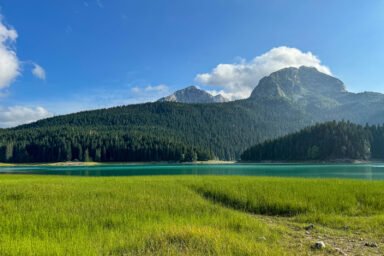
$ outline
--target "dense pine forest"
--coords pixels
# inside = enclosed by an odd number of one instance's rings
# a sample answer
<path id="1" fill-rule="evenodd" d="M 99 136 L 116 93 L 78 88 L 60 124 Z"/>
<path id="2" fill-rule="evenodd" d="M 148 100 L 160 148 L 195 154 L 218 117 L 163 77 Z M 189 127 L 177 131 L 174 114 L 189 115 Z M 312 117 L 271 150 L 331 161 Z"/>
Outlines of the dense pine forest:
<path id="1" fill-rule="evenodd" d="M 209 151 L 185 145 L 179 142 L 173 141 L 167 138 L 155 137 L 135 132 L 113 131 L 99 129 L 97 130 L 65 127 L 67 128 L 38 128 L 31 130 L 21 130 L 17 131 L 3 130 L 0 131 L 0 162 L 12 162 L 16 163 L 70 161 L 76 160 L 81 161 L 100 161 L 104 162 L 131 161 L 186 161 L 207 160 L 215 158 Z"/>
<path id="2" fill-rule="evenodd" d="M 106 138 L 124 135 L 135 142 L 137 136 L 153 140 L 159 138 L 195 148 L 209 153 L 219 159 L 233 160 L 239 158 L 241 152 L 249 146 L 265 139 L 283 135 L 303 127 L 311 123 L 310 119 L 293 106 L 289 101 L 282 99 L 270 99 L 268 105 L 274 106 L 269 108 L 261 102 L 246 100 L 226 103 L 206 104 L 191 104 L 162 102 L 131 105 L 83 112 L 51 118 L 11 129 L 0 130 L 0 145 L 4 146 L 17 143 L 26 144 L 22 141 L 29 141 L 38 143 L 40 139 L 38 134 L 44 134 L 47 138 L 53 136 L 52 140 L 65 140 L 69 142 L 73 141 L 72 145 L 81 142 L 83 150 L 90 147 L 89 142 L 94 134 L 102 134 Z M 36 128 L 40 132 L 35 132 Z"/>
<path id="3" fill-rule="evenodd" d="M 264 161 L 268 160 L 275 161 L 295 161 L 318 160 L 349 159 L 359 159 L 363 160 L 374 159 L 384 159 L 384 126 L 363 126 L 344 121 L 338 122 L 333 121 L 308 127 L 298 132 L 291 134 L 272 140 L 268 140 L 253 146 L 248 149 L 241 155 L 241 159 L 245 161 Z"/>

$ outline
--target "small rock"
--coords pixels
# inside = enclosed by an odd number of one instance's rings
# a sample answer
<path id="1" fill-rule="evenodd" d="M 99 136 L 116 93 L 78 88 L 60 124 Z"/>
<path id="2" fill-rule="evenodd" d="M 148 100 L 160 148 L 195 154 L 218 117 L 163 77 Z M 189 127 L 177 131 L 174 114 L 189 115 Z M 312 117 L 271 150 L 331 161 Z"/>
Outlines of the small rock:
<path id="1" fill-rule="evenodd" d="M 328 236 L 325 232 L 323 236 L 325 237 L 329 237 Z"/>
<path id="2" fill-rule="evenodd" d="M 365 243 L 365 246 L 370 247 L 378 247 L 377 243 L 376 242 L 368 243 L 369 242 Z"/>
<path id="3" fill-rule="evenodd" d="M 361 241 L 363 241 L 363 238 L 358 239 Z"/>
<path id="4" fill-rule="evenodd" d="M 349 226 L 345 226 L 344 229 L 345 230 L 349 230 L 350 227 Z"/>
<path id="5" fill-rule="evenodd" d="M 304 233 L 308 235 L 311 233 L 307 231 Z"/>
<path id="6" fill-rule="evenodd" d="M 306 227 L 304 228 L 307 230 L 309 230 L 314 228 L 314 225 L 312 223 L 310 224 Z"/>
<path id="7" fill-rule="evenodd" d="M 315 243 L 314 246 L 315 249 L 324 249 L 325 247 L 325 243 L 323 241 L 319 241 Z"/>
<path id="8" fill-rule="evenodd" d="M 317 236 L 318 239 L 322 239 L 322 237 L 321 236 Z"/>

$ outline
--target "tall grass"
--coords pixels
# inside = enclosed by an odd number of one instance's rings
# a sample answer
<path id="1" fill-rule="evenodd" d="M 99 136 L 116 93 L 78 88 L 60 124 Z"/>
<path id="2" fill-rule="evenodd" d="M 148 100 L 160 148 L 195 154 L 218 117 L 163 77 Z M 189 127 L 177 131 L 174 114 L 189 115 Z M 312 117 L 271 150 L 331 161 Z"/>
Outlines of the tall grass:
<path id="1" fill-rule="evenodd" d="M 210 203 L 188 188 L 178 183 L 177 179 L 168 177 L 114 178 L 89 178 L 34 176 L 0 176 L 0 255 L 136 255 L 141 254 L 152 255 L 228 255 L 272 255 L 284 252 L 277 247 L 277 230 L 271 230 L 265 225 L 254 219 Z M 261 235 L 268 238 L 268 242 L 258 239 Z"/>
<path id="2" fill-rule="evenodd" d="M 192 182 L 187 182 L 188 186 L 206 198 L 227 207 L 250 213 L 277 216 L 292 217 L 296 220 L 303 222 L 314 222 L 337 228 L 343 228 L 347 226 L 384 235 L 384 181 L 369 181 L 334 179 L 317 179 L 271 178 L 262 177 L 258 178 L 240 177 L 229 178 L 225 177 L 217 177 L 213 179 L 196 179 Z"/>
<path id="3" fill-rule="evenodd" d="M 168 177 L 77 177 L 0 175 L 0 255 L 296 255 L 297 251 L 281 247 L 285 238 L 284 227 L 271 227 L 247 213 L 293 216 L 299 221 L 310 221 L 336 226 L 343 224 L 344 218 L 355 218 L 356 228 L 366 228 L 383 220 L 384 208 L 382 200 L 384 192 L 384 182 L 372 182 L 341 180 L 287 179 L 277 178 L 178 176 Z"/>

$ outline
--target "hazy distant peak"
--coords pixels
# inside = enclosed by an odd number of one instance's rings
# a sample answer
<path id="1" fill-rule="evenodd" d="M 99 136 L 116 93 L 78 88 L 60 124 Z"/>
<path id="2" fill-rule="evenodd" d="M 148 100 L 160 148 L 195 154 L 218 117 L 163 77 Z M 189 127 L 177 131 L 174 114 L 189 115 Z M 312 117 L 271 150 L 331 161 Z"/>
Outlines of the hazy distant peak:
<path id="1" fill-rule="evenodd" d="M 181 90 L 179 90 L 172 94 L 166 97 L 164 97 L 158 100 L 158 101 L 162 102 L 166 101 L 171 102 L 192 103 L 212 103 L 225 102 L 230 101 L 227 99 L 220 94 L 218 95 L 214 96 L 207 92 L 198 88 L 197 87 L 192 85 L 185 88 Z"/>

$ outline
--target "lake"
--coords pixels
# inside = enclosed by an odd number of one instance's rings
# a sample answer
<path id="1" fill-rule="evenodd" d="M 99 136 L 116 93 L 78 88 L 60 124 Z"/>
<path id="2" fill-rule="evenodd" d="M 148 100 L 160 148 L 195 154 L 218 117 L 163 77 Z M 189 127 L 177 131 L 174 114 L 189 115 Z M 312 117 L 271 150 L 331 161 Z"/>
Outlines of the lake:
<path id="1" fill-rule="evenodd" d="M 239 164 L 233 164 L 154 164 L 132 165 L 107 165 L 85 166 L 54 166 L 0 167 L 0 173 L 5 174 L 30 174 L 53 175 L 84 176 L 128 176 L 151 175 L 231 175 L 254 176 L 269 176 L 292 177 L 312 177 L 335 178 L 347 178 L 371 180 L 384 180 L 384 164 Z"/>

